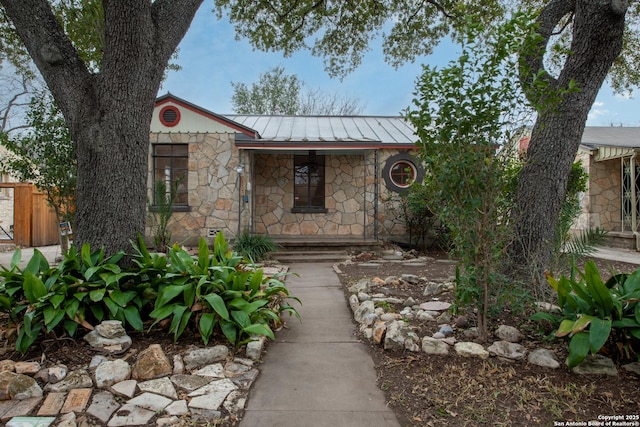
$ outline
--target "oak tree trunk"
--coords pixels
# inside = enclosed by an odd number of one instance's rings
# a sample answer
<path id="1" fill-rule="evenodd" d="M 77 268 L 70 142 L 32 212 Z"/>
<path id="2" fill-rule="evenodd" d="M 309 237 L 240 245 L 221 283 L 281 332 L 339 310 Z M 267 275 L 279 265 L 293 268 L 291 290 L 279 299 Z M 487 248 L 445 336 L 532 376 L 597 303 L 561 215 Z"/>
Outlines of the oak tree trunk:
<path id="1" fill-rule="evenodd" d="M 526 89 L 531 83 L 531 77 L 544 68 L 542 55 L 552 34 L 563 17 L 573 14 L 573 35 L 570 54 L 558 78 L 548 77 L 549 88 L 555 91 L 568 88 L 571 80 L 575 81 L 578 90 L 561 96 L 560 100 L 549 109 L 549 100 L 532 88 L 527 94 L 534 104 L 540 106 L 526 156 L 526 161 L 519 179 L 516 195 L 516 243 L 512 246 L 511 257 L 520 273 L 533 273 L 534 277 L 541 281 L 544 270 L 550 267 L 555 233 L 566 191 L 568 177 L 582 138 L 588 113 L 615 59 L 621 52 L 627 2 L 623 0 L 552 0 L 544 8 L 538 19 L 542 40 L 538 45 L 538 51 L 530 53 L 521 59 L 521 76 Z"/>
<path id="2" fill-rule="evenodd" d="M 0 0 L 30 54 L 52 93 L 69 126 L 78 162 L 77 205 L 74 228 L 74 243 L 79 246 L 87 241 L 94 248 L 104 247 L 107 254 L 131 250 L 129 241 L 135 239 L 136 233 L 144 233 L 146 207 L 149 140 L 149 128 L 155 100 L 164 71 L 172 54 L 189 27 L 194 15 L 203 0 L 102 0 L 105 18 L 103 55 L 99 73 L 94 73 L 89 70 L 55 18 L 47 0 Z"/>

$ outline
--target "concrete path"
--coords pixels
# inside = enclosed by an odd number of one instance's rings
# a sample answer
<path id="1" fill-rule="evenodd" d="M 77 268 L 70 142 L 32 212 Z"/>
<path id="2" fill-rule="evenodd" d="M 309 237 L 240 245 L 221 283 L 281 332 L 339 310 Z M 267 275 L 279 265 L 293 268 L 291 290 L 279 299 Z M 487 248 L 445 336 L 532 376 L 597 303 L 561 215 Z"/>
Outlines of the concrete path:
<path id="1" fill-rule="evenodd" d="M 351 426 L 355 427 L 400 426 L 394 414 L 386 405 L 383 393 L 376 385 L 376 375 L 372 360 L 364 344 L 355 335 L 355 326 L 338 278 L 329 263 L 290 264 L 290 271 L 299 275 L 287 277 L 287 286 L 293 295 L 300 298 L 303 305 L 295 304 L 302 318 L 302 323 L 293 317 L 287 321 L 288 329 L 276 333 L 276 341 L 269 344 L 260 369 L 260 375 L 251 389 L 245 414 L 239 427 L 298 427 L 302 425 L 319 427 Z"/>

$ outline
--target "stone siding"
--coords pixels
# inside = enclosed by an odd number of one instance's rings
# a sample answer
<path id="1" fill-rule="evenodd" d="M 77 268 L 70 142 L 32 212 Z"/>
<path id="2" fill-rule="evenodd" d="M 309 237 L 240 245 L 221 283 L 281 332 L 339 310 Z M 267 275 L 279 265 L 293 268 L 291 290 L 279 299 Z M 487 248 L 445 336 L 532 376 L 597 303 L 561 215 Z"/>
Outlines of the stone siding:
<path id="1" fill-rule="evenodd" d="M 274 237 L 287 236 L 315 236 L 352 238 L 363 237 L 374 238 L 374 203 L 375 163 L 373 151 L 355 154 L 328 154 L 326 160 L 325 191 L 327 213 L 292 213 L 293 201 L 293 154 L 256 154 L 246 151 L 239 152 L 234 143 L 234 135 L 229 133 L 151 133 L 150 140 L 151 144 L 189 143 L 188 177 L 189 201 L 189 212 L 175 212 L 169 224 L 173 242 L 194 243 L 201 237 L 211 238 L 215 232 L 222 231 L 228 239 L 235 237 L 238 231 L 248 229 L 258 234 L 266 234 Z M 405 233 L 402 221 L 397 218 L 393 203 L 384 202 L 392 198 L 384 185 L 384 181 L 378 176 L 378 230 L 380 238 L 402 238 Z M 152 149 L 149 156 L 148 196 L 152 197 L 153 172 Z M 390 150 L 380 150 L 378 171 L 382 170 L 385 159 L 397 152 Z M 236 170 L 239 162 L 245 167 L 241 179 Z M 239 188 L 243 190 L 243 198 L 239 197 Z M 152 231 L 148 226 L 147 235 L 152 236 Z M 255 172 L 250 170 L 253 162 Z"/>
<path id="2" fill-rule="evenodd" d="M 293 154 L 259 154 L 255 156 L 255 233 L 276 236 L 313 236 L 362 237 L 373 238 L 374 234 L 375 173 L 374 156 L 373 152 L 368 151 L 363 154 L 327 154 L 325 162 L 325 203 L 326 213 L 293 213 Z M 378 230 L 380 238 L 406 234 L 401 223 L 395 216 L 395 211 L 382 201 L 389 198 L 381 178 L 378 178 L 380 195 L 378 199 Z M 394 152 L 385 151 L 379 160 L 381 164 Z"/>
<path id="3" fill-rule="evenodd" d="M 598 162 L 590 160 L 583 160 L 583 165 L 588 165 L 587 173 L 589 173 L 588 196 L 583 199 L 583 214 L 578 221 L 577 228 L 582 229 L 589 227 L 598 227 L 607 231 L 621 231 L 621 184 L 620 180 L 621 172 L 621 163 L 620 159 L 615 159 Z"/>

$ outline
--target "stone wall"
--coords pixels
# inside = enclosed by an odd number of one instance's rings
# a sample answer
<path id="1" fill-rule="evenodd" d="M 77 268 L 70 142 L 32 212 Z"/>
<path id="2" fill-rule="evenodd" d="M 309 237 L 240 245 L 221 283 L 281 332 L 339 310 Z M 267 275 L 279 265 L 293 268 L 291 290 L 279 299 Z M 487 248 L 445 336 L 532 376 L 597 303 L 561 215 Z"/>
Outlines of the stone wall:
<path id="1" fill-rule="evenodd" d="M 249 229 L 259 234 L 274 236 L 326 236 L 350 238 L 363 237 L 374 238 L 374 209 L 375 157 L 373 151 L 355 154 L 329 154 L 326 159 L 325 193 L 327 213 L 292 213 L 293 201 L 293 154 L 255 154 L 245 151 L 239 152 L 235 146 L 233 134 L 221 133 L 151 133 L 150 140 L 151 144 L 189 143 L 189 170 L 188 174 L 189 212 L 174 212 L 169 227 L 174 242 L 193 245 L 200 237 L 211 238 L 220 230 L 228 238 L 234 238 L 239 230 Z M 378 178 L 380 195 L 378 199 L 378 230 L 380 238 L 401 238 L 405 233 L 402 221 L 397 218 L 397 211 L 388 200 L 392 199 L 382 179 Z M 385 160 L 396 151 L 382 149 L 379 153 L 379 172 Z M 153 181 L 152 164 L 152 150 L 150 150 L 148 183 L 150 199 Z M 239 163 L 245 167 L 240 178 L 236 169 Z M 147 226 L 147 236 L 153 236 L 152 230 Z M 253 161 L 255 172 L 250 169 Z"/>
<path id="2" fill-rule="evenodd" d="M 361 237 L 374 238 L 375 160 L 373 152 L 368 151 L 357 154 L 327 154 L 325 162 L 325 201 L 326 213 L 293 213 L 293 154 L 259 154 L 255 156 L 255 219 L 254 228 L 256 233 L 277 236 L 328 236 L 350 238 Z M 383 201 L 389 198 L 380 178 L 379 178 L 381 195 L 378 199 L 378 230 L 380 238 L 404 234 L 404 228 L 389 205 Z M 394 152 L 384 151 L 379 160 L 381 164 Z"/>
<path id="3" fill-rule="evenodd" d="M 238 164 L 238 157 L 234 142 L 234 135 L 225 133 L 213 134 L 161 133 L 151 133 L 150 143 L 189 143 L 188 201 L 189 212 L 174 212 L 168 228 L 172 235 L 172 241 L 187 244 L 197 243 L 199 237 L 213 238 L 216 232 L 222 231 L 227 239 L 237 235 L 239 202 L 238 197 L 238 174 L 235 169 Z M 149 152 L 148 198 L 152 198 L 153 171 L 152 150 Z M 147 235 L 152 237 L 153 233 L 147 226 Z"/>
<path id="4" fill-rule="evenodd" d="M 588 196 L 583 204 L 585 209 L 588 213 L 586 222 L 584 218 L 586 215 L 581 216 L 581 220 L 578 224 L 578 228 L 597 227 L 607 231 L 621 231 L 621 213 L 620 209 L 621 201 L 621 184 L 620 180 L 621 172 L 621 162 L 619 158 L 606 161 L 596 162 L 592 160 L 588 163 L 584 160 L 582 164 L 588 164 L 589 184 Z"/>

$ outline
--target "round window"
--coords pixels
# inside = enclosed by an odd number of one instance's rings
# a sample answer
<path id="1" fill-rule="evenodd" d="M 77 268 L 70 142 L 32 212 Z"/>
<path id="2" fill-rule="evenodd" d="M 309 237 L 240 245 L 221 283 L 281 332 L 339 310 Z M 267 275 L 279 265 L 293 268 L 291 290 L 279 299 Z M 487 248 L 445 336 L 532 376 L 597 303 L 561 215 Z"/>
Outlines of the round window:
<path id="1" fill-rule="evenodd" d="M 388 189 L 392 191 L 399 192 L 407 191 L 410 186 L 415 182 L 421 182 L 424 176 L 424 171 L 419 161 L 408 153 L 403 152 L 392 156 L 387 159 L 382 171 L 384 181 Z"/>
<path id="2" fill-rule="evenodd" d="M 164 126 L 170 127 L 174 127 L 179 123 L 180 119 L 180 112 L 178 108 L 174 106 L 170 105 L 162 108 L 159 114 L 159 118 L 161 122 Z"/>
<path id="3" fill-rule="evenodd" d="M 390 177 L 393 183 L 399 187 L 404 188 L 408 187 L 415 181 L 416 175 L 415 165 L 409 162 L 405 161 L 399 161 L 391 166 Z"/>

